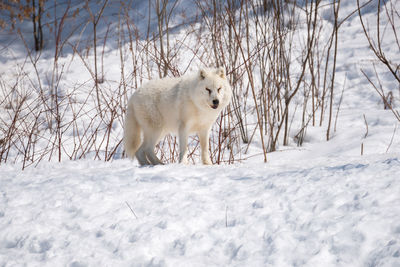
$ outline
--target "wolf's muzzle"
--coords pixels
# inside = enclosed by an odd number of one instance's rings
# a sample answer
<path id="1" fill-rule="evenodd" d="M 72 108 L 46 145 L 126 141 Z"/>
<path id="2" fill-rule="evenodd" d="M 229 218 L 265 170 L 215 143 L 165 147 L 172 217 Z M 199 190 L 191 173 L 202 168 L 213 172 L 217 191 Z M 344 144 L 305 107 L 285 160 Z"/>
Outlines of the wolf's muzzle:
<path id="1" fill-rule="evenodd" d="M 210 106 L 214 109 L 217 109 L 219 105 L 219 100 L 218 99 L 214 99 L 212 102 L 212 106 Z"/>

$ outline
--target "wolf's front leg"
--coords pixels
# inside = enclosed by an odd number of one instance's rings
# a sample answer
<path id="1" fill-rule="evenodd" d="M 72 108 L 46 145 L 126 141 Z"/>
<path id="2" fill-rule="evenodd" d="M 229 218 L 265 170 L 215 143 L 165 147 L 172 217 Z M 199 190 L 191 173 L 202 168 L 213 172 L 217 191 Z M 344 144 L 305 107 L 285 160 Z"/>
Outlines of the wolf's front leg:
<path id="1" fill-rule="evenodd" d="M 179 132 L 179 147 L 180 151 L 179 156 L 179 163 L 188 164 L 187 153 L 187 145 L 188 135 L 187 131 L 185 127 L 180 127 Z"/>
<path id="2" fill-rule="evenodd" d="M 212 165 L 212 163 L 210 159 L 209 150 L 209 129 L 207 129 L 199 132 L 199 136 L 201 149 L 201 155 L 202 163 L 206 165 Z"/>

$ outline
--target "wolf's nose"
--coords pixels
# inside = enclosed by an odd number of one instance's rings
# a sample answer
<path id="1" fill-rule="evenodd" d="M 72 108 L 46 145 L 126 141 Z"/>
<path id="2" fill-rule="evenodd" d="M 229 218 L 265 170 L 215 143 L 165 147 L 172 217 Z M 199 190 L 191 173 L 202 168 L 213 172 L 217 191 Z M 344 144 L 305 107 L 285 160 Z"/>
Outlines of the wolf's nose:
<path id="1" fill-rule="evenodd" d="M 216 99 L 212 101 L 213 105 L 218 105 L 219 104 L 219 100 L 217 99 Z"/>

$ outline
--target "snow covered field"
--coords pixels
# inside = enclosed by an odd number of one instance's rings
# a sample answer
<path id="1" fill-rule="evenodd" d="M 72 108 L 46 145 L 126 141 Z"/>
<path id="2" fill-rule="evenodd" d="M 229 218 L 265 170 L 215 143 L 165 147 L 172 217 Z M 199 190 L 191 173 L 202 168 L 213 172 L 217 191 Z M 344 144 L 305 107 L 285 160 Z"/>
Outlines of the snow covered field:
<path id="1" fill-rule="evenodd" d="M 45 164 L 21 172 L 17 166 L 1 166 L 0 235 L 0 264 L 7 266 L 21 265 L 48 266 L 228 266 L 238 266 L 397 266 L 400 262 L 400 181 L 397 176 L 400 171 L 400 160 L 397 153 L 385 155 L 327 160 L 323 163 L 299 159 L 291 163 L 287 162 L 266 164 L 251 163 L 232 166 L 185 166 L 175 165 L 139 168 L 127 160 L 120 160 L 109 163 L 86 161 Z"/>
<path id="2" fill-rule="evenodd" d="M 109 163 L 86 161 L 45 164 L 23 171 L 13 166 L 1 166 L 0 230 L 0 263 L 4 266 L 25 265 L 36 266 L 280 266 L 398 266 L 400 261 L 400 160 L 397 154 L 387 155 L 336 159 L 321 163 L 298 159 L 293 164 L 288 162 L 267 164 L 251 163 L 232 166 L 185 166 L 175 165 L 139 168 L 127 160 L 120 160 Z"/>
<path id="3" fill-rule="evenodd" d="M 322 127 L 309 125 L 303 146 L 297 148 L 292 129 L 288 146 L 278 146 L 278 151 L 267 154 L 268 163 L 264 163 L 259 140 L 255 137 L 248 149 L 235 164 L 210 166 L 173 164 L 153 167 L 139 167 L 136 161 L 121 159 L 121 149 L 117 150 L 113 161 L 108 162 L 85 159 L 69 161 L 64 153 L 61 163 L 46 160 L 48 155 L 21 171 L 23 157 L 17 149 L 10 151 L 9 162 L 0 164 L 0 266 L 263 266 L 400 266 L 400 124 L 389 110 L 383 110 L 383 102 L 359 70 L 363 69 L 373 77 L 372 63 L 376 61 L 368 46 L 357 16 L 352 16 L 341 25 L 339 35 L 334 112 L 338 109 L 339 91 L 344 88 L 343 98 L 331 140 L 326 142 L 326 119 Z M 15 76 L 26 82 L 18 85 L 26 90 L 35 85 L 32 65 L 26 64 L 25 49 L 21 43 L 0 34 L 0 66 L 1 82 L 13 84 Z M 68 95 L 70 89 L 83 88 L 93 90 L 89 72 L 77 55 L 67 53 L 59 59 L 63 68 L 59 91 Z M 103 130 L 83 116 L 96 112 L 95 96 L 77 96 L 76 102 L 82 105 L 82 119 L 66 130 L 64 140 L 72 146 L 76 141 L 76 135 L 85 131 L 77 128 L 86 123 L 85 130 Z M 120 56 L 116 44 L 120 40 L 113 36 L 104 53 L 106 81 L 104 87 L 117 87 L 120 74 Z M 48 48 L 38 62 L 39 74 L 49 88 L 52 75 L 52 49 Z M 400 100 L 398 84 L 384 69 L 377 65 L 383 85 L 393 91 L 395 108 Z M 118 142 L 122 136 L 121 121 L 110 121 L 110 141 Z M 394 39 L 382 40 L 386 53 L 398 54 Z M 341 16 L 345 16 L 355 9 L 350 1 L 342 1 Z M 177 28 L 173 36 L 183 40 L 187 36 Z M 45 134 L 37 146 L 45 146 L 50 137 Z M 128 84 L 134 84 L 130 69 L 126 67 Z M 63 119 L 70 119 L 73 115 L 66 106 Z M 326 12 L 321 15 L 327 25 L 332 15 Z M 136 1 L 142 13 L 147 14 L 141 1 Z M 136 23 L 140 29 L 148 25 L 143 20 Z M 0 121 L 7 121 L 8 114 L 0 113 Z M 292 128 L 300 126 L 297 114 Z M 371 9 L 364 16 L 374 19 Z M 9 112 L 1 102 L 0 111 Z M 88 158 L 97 153 L 87 150 Z M 181 61 L 189 61 L 184 52 Z M 255 114 L 248 114 L 250 120 L 255 119 Z M 91 38 L 84 33 L 82 40 Z M 86 60 L 91 63 L 92 58 L 88 56 Z M 78 152 L 72 157 L 80 158 Z M 398 7 L 400 1 L 394 0 Z"/>

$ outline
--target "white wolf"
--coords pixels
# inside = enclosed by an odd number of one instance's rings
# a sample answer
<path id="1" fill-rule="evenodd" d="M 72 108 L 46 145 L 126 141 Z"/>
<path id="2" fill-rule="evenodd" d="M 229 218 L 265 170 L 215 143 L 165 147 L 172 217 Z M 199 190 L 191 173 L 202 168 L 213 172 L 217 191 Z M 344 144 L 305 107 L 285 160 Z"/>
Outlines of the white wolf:
<path id="1" fill-rule="evenodd" d="M 201 150 L 201 157 L 203 164 L 212 164 L 209 155 L 209 134 L 212 126 L 222 109 L 229 104 L 232 93 L 223 68 L 216 69 L 204 69 L 194 74 L 184 76 L 177 78 L 167 78 L 150 81 L 135 92 L 128 101 L 127 111 L 124 128 L 124 146 L 127 156 L 133 159 L 135 155 L 141 165 L 150 165 L 163 164 L 154 153 L 154 148 L 161 138 L 169 133 L 178 133 L 179 139 L 179 162 L 187 164 L 187 142 L 189 134 L 195 133 L 199 135 Z M 143 143 L 141 136 L 143 132 Z"/>

